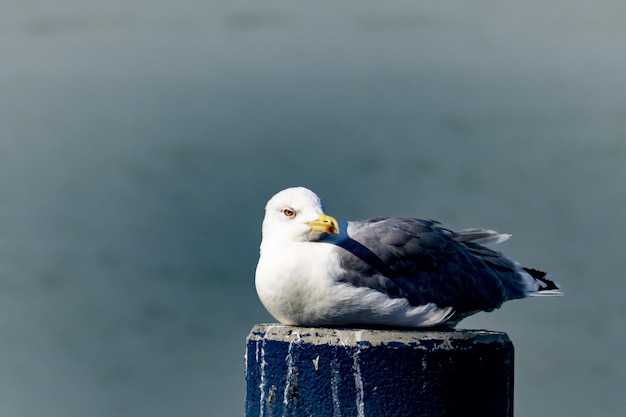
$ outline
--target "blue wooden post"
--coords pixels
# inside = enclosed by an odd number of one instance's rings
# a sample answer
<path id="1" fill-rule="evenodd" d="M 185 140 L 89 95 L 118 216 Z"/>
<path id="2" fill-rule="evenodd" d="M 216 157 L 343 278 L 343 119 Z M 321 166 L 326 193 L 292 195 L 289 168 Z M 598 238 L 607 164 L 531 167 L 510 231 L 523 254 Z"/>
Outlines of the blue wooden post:
<path id="1" fill-rule="evenodd" d="M 348 329 L 291 327 L 277 324 L 263 324 L 254 326 L 247 340 L 246 361 L 246 417 L 294 416 L 337 417 L 427 416 L 432 417 L 513 417 L 513 370 L 514 354 L 512 342 L 505 333 L 485 331 L 459 330 L 444 331 Z"/>

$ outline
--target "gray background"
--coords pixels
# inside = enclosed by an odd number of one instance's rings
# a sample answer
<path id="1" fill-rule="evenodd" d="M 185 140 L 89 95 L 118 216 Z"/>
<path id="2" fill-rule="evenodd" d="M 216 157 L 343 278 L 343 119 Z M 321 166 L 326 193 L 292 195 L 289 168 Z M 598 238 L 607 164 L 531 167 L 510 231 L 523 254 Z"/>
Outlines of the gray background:
<path id="1" fill-rule="evenodd" d="M 244 339 L 254 323 L 272 321 L 257 300 L 253 283 L 264 203 L 277 191 L 291 185 L 308 185 L 324 199 L 328 213 L 340 219 L 387 215 L 435 218 L 451 228 L 489 227 L 514 236 L 499 247 L 523 263 L 550 271 L 564 286 L 566 298 L 513 301 L 497 312 L 468 318 L 460 327 L 507 331 L 516 346 L 516 416 L 620 415 L 626 408 L 624 237 L 626 233 L 626 36 L 624 1 L 429 2 L 393 1 L 330 2 L 154 1 L 4 0 L 0 22 L 0 414 L 10 416 L 242 416 Z"/>

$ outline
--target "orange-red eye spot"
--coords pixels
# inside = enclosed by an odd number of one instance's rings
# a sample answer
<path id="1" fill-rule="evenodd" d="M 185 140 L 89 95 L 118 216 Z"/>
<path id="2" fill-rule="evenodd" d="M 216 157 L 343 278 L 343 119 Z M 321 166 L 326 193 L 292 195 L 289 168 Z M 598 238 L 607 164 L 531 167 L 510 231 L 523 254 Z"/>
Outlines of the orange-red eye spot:
<path id="1" fill-rule="evenodd" d="M 284 209 L 283 210 L 283 214 L 287 217 L 294 217 L 295 215 L 295 211 L 291 209 L 287 208 L 286 208 Z"/>

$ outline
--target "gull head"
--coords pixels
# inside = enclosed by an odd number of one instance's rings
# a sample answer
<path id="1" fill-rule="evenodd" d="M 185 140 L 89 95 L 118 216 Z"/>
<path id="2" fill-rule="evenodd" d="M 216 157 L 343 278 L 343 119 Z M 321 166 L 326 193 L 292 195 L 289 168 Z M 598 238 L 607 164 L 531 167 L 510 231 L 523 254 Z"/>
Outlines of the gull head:
<path id="1" fill-rule="evenodd" d="M 332 217 L 325 214 L 321 200 L 315 193 L 304 187 L 295 187 L 280 191 L 269 200 L 266 206 L 262 229 L 264 241 L 302 242 L 319 240 L 324 233 L 334 234 L 339 232 L 338 222 Z"/>

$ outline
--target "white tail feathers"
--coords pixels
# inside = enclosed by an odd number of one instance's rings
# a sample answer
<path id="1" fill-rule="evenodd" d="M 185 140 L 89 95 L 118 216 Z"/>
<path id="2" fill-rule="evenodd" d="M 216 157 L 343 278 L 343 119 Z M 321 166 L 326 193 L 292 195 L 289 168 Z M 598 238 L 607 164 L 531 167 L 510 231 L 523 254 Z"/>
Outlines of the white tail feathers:
<path id="1" fill-rule="evenodd" d="M 541 290 L 541 289 L 537 292 L 530 293 L 527 295 L 532 296 L 562 296 L 564 295 L 563 291 L 559 289 L 553 290 Z"/>

